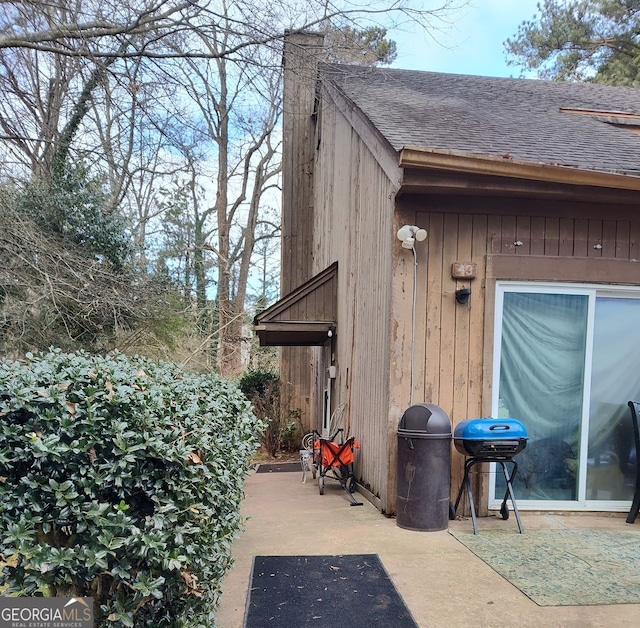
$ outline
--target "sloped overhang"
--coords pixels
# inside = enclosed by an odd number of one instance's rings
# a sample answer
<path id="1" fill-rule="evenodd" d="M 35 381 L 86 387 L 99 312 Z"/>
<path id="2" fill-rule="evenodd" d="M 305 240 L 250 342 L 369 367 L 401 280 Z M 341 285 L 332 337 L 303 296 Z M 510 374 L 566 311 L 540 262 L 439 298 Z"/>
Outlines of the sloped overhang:
<path id="1" fill-rule="evenodd" d="M 611 172 L 601 172 L 551 164 L 524 162 L 505 157 L 501 159 L 489 156 L 470 155 L 451 151 L 440 151 L 418 148 L 406 147 L 401 150 L 399 161 L 402 168 L 414 167 L 509 177 L 559 183 L 568 183 L 640 191 L 640 177 Z"/>
<path id="2" fill-rule="evenodd" d="M 332 334 L 336 334 L 337 320 L 337 262 L 336 262 L 285 296 L 255 317 L 253 329 L 256 333 L 262 346 L 319 346 L 324 344 Z"/>
<path id="3" fill-rule="evenodd" d="M 502 159 L 489 156 L 472 155 L 448 151 L 434 150 L 415 147 L 404 147 L 399 154 L 399 165 L 405 170 L 399 194 L 433 192 L 462 194 L 515 196 L 556 199 L 586 200 L 594 202 L 637 204 L 640 197 L 640 176 L 615 172 L 602 172 L 552 164 L 534 163 L 514 160 L 506 156 Z"/>

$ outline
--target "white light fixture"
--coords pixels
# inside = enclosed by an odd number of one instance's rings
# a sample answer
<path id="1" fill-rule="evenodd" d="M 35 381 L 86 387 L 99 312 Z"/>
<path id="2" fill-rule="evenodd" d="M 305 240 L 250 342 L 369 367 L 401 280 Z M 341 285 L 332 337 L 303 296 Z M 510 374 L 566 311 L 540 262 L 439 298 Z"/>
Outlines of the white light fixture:
<path id="1" fill-rule="evenodd" d="M 427 236 L 427 231 L 416 226 L 404 225 L 398 230 L 397 235 L 398 239 L 402 242 L 402 247 L 408 249 L 413 249 L 416 241 L 421 242 L 425 240 Z"/>

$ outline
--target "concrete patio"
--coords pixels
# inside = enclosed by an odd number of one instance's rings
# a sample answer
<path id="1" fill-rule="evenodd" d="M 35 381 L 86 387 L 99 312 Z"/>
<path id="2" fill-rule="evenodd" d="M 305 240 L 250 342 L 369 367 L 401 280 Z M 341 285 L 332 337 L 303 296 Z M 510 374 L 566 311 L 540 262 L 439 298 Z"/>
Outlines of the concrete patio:
<path id="1" fill-rule="evenodd" d="M 640 605 L 575 606 L 571 607 L 540 607 L 474 555 L 445 530 L 436 532 L 415 532 L 399 528 L 394 519 L 387 518 L 365 500 L 363 506 L 350 507 L 347 497 L 336 482 L 328 482 L 323 496 L 319 495 L 317 484 L 309 475 L 304 485 L 299 472 L 253 473 L 247 480 L 242 512 L 247 519 L 246 529 L 233 544 L 234 566 L 224 579 L 222 602 L 217 614 L 218 628 L 242 628 L 249 585 L 253 557 L 257 555 L 294 555 L 374 553 L 378 555 L 420 628 L 505 626 L 534 627 L 607 627 L 640 625 Z M 640 526 L 640 522 L 626 524 L 624 514 L 606 515 L 565 515 L 520 513 L 524 530 L 538 528 L 598 527 L 625 530 Z M 490 527 L 498 527 L 514 534 L 518 533 L 516 520 L 512 515 L 506 522 L 499 517 L 479 519 L 479 532 Z M 462 519 L 449 522 L 450 529 L 472 530 L 471 520 Z"/>

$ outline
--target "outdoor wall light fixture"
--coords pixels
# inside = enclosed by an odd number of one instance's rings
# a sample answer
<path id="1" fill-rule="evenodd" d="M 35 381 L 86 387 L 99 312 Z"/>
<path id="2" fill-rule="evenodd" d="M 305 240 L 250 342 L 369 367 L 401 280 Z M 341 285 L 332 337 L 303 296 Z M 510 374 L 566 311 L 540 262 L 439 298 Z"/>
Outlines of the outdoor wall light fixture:
<path id="1" fill-rule="evenodd" d="M 397 235 L 398 239 L 402 242 L 402 247 L 408 249 L 413 249 L 416 241 L 421 242 L 425 240 L 427 236 L 427 231 L 416 226 L 404 225 L 398 230 Z"/>
<path id="2" fill-rule="evenodd" d="M 461 304 L 467 303 L 470 297 L 471 292 L 471 288 L 462 288 L 455 291 L 455 297 L 457 302 Z"/>

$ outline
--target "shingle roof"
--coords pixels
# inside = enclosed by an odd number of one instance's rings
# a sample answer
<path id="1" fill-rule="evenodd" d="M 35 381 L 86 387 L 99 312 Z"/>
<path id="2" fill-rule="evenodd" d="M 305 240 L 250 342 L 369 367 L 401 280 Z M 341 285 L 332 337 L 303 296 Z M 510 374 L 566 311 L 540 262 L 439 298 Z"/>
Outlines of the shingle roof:
<path id="1" fill-rule="evenodd" d="M 356 105 L 396 150 L 411 146 L 434 150 L 451 151 L 473 155 L 510 158 L 520 161 L 568 166 L 589 170 L 640 175 L 640 135 L 609 123 L 621 121 L 640 128 L 640 119 L 619 119 L 614 115 L 584 115 L 562 112 L 560 108 L 640 115 L 640 89 L 525 79 L 498 78 L 342 65 L 326 65 L 322 67 L 326 78 Z"/>

